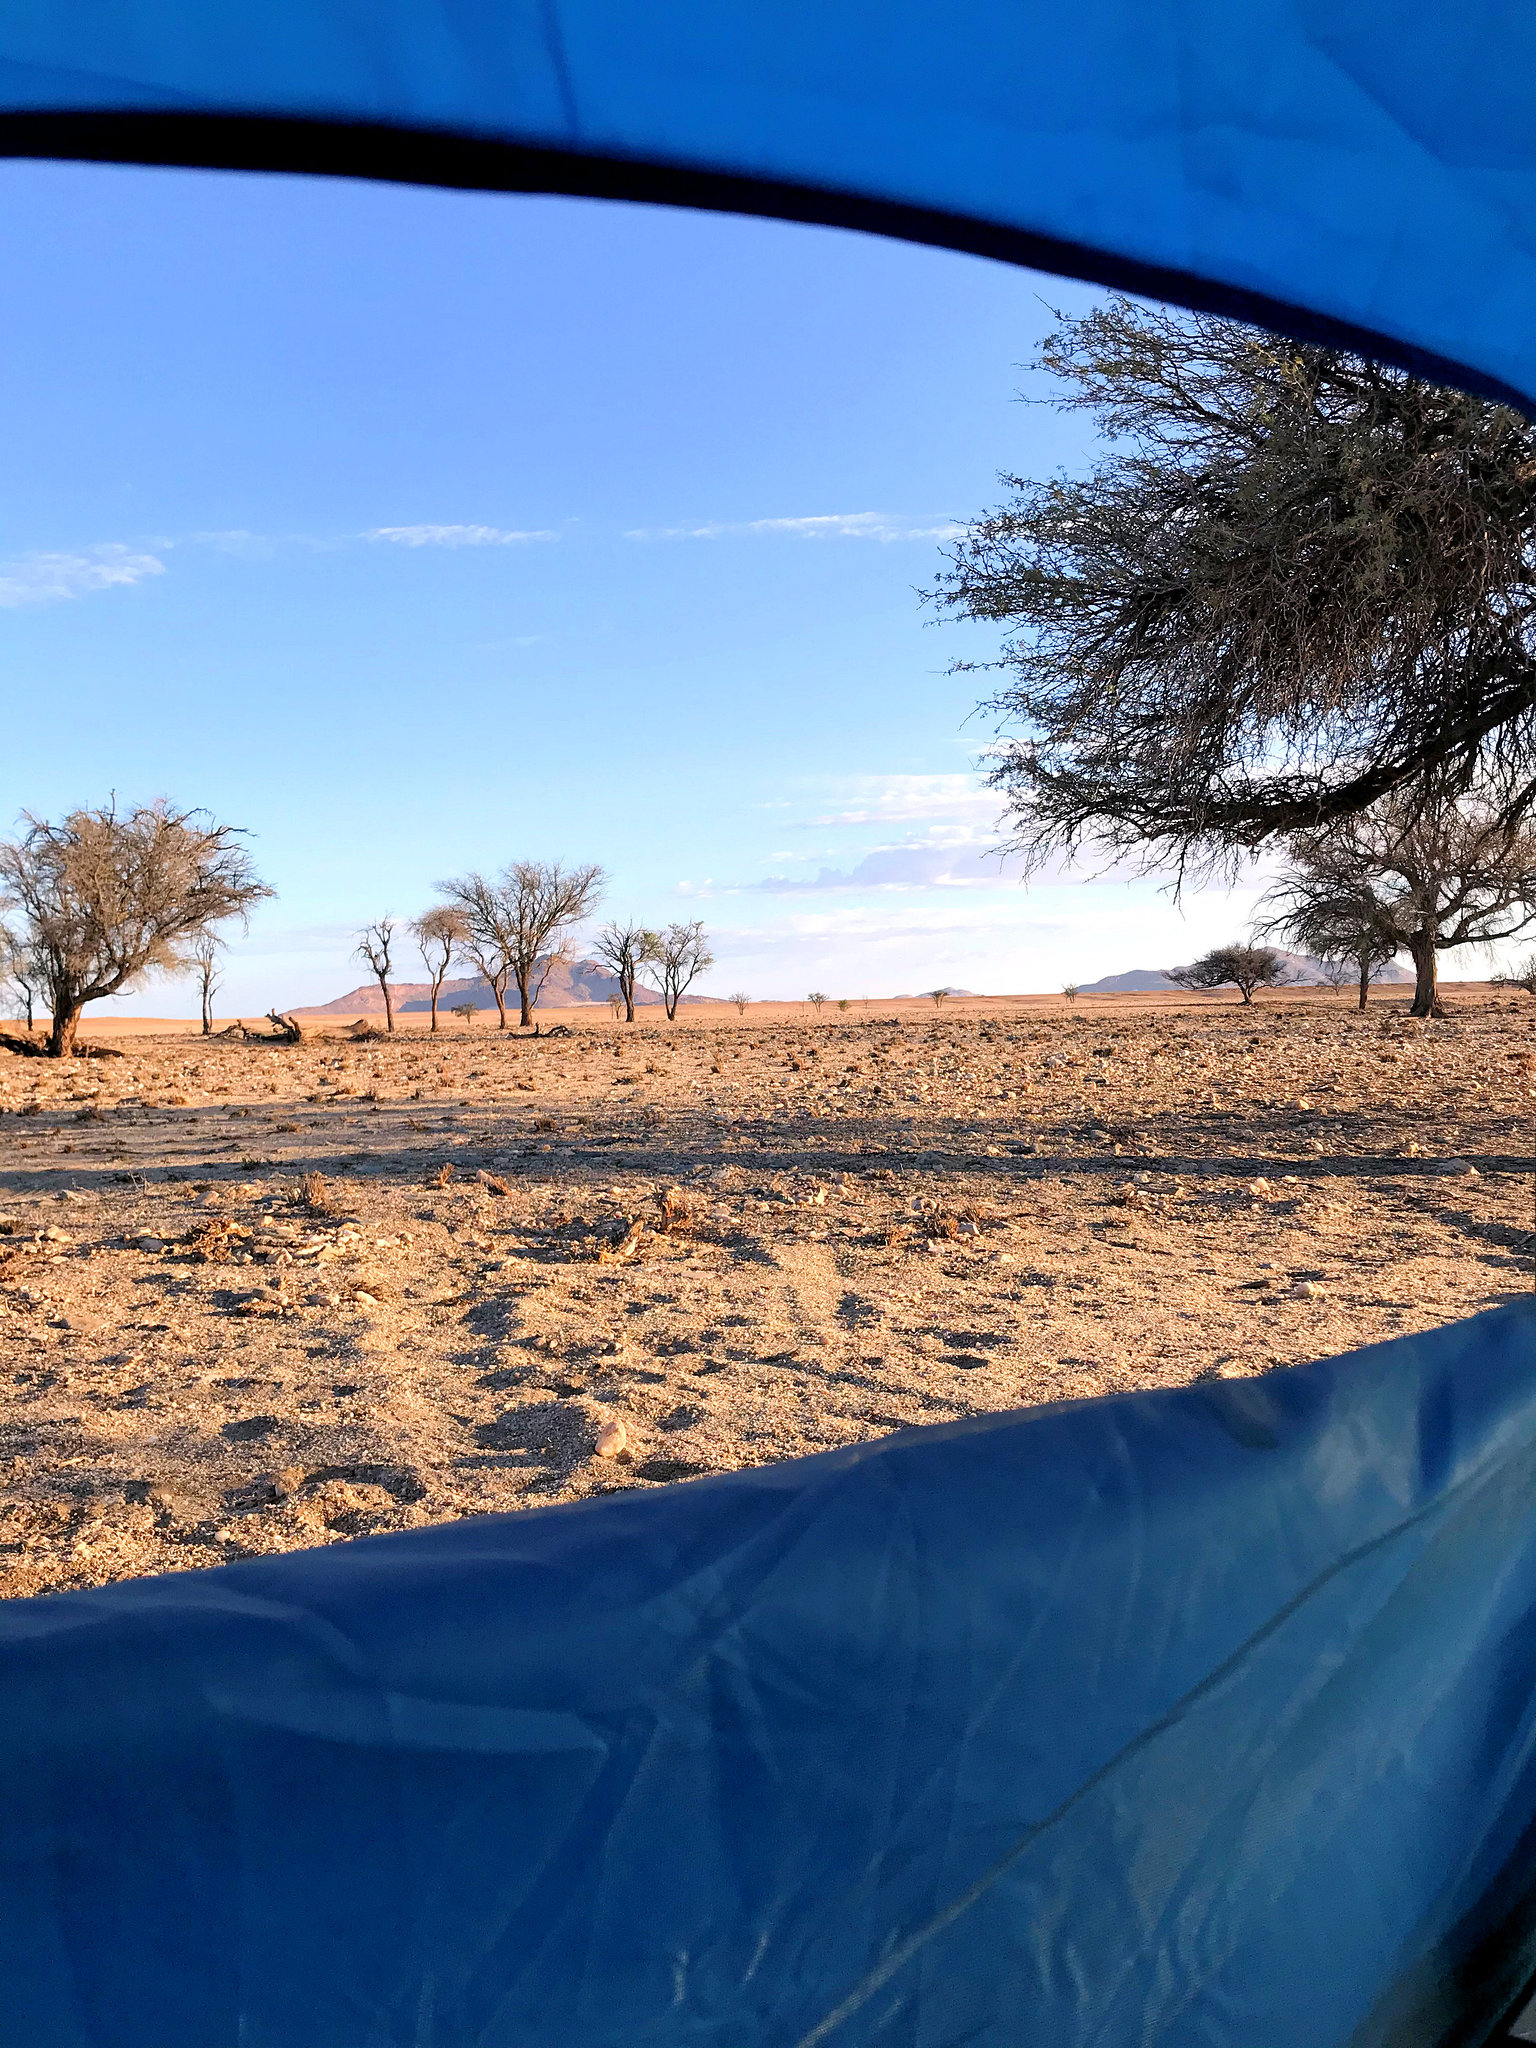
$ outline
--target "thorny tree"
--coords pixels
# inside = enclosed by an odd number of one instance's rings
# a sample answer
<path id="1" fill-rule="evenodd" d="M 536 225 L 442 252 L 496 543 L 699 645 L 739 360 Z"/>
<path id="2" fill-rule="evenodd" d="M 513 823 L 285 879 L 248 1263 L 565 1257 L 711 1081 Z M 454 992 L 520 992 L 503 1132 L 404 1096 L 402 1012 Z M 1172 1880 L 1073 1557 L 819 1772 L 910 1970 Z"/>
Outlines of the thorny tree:
<path id="1" fill-rule="evenodd" d="M 1326 982 L 1336 989 L 1352 978 L 1357 985 L 1359 1010 L 1366 1010 L 1371 984 L 1404 947 L 1403 934 L 1384 911 L 1376 877 L 1363 870 L 1344 871 L 1330 858 L 1318 863 L 1308 859 L 1305 844 L 1297 847 L 1294 870 L 1275 883 L 1261 900 L 1256 928 L 1261 937 L 1283 940 L 1318 959 Z"/>
<path id="2" fill-rule="evenodd" d="M 39 990 L 51 1013 L 48 1052 L 57 1058 L 71 1052 L 83 1006 L 121 992 L 152 971 L 184 972 L 196 941 L 222 922 L 247 916 L 252 905 L 273 892 L 258 880 L 237 829 L 217 824 L 203 812 L 175 809 L 163 800 L 119 813 L 115 805 L 73 811 L 56 824 L 28 815 L 23 836 L 0 844 L 0 901 L 17 916 L 22 942 L 37 965 Z"/>
<path id="3" fill-rule="evenodd" d="M 615 977 L 626 1024 L 635 1022 L 635 993 L 637 973 L 650 957 L 648 949 L 655 935 L 641 926 L 614 921 L 604 927 L 596 936 L 593 946 L 594 955 Z"/>
<path id="4" fill-rule="evenodd" d="M 502 895 L 509 911 L 511 940 L 509 955 L 520 1001 L 520 1026 L 527 1027 L 551 968 L 567 960 L 571 929 L 589 914 L 601 896 L 605 877 L 602 868 L 596 864 L 565 869 L 559 862 L 515 862 L 503 871 Z"/>
<path id="5" fill-rule="evenodd" d="M 1008 797 L 1014 847 L 1037 864 L 1061 847 L 1136 854 L 1147 864 L 1221 865 L 1272 836 L 1316 829 L 1432 777 L 1463 792 L 1478 781 L 1512 819 L 1536 798 L 1536 427 L 1508 409 L 1336 351 L 1282 340 L 1218 317 L 1149 310 L 1120 299 L 1082 318 L 1062 317 L 1036 363 L 1062 382 L 1061 408 L 1091 415 L 1110 449 L 1088 476 L 1040 481 L 1005 474 L 1008 500 L 969 525 L 930 597 L 943 612 L 1006 629 L 998 660 L 957 664 L 1006 676 L 990 707 L 1009 734 L 991 780 Z"/>
<path id="6" fill-rule="evenodd" d="M 451 904 L 463 914 L 470 936 L 465 946 L 490 985 L 497 1002 L 500 1029 L 506 1028 L 505 991 L 509 978 L 515 980 L 519 994 L 521 1026 L 528 1026 L 550 970 L 566 957 L 571 928 L 591 912 L 599 898 L 605 876 L 596 864 L 566 869 L 559 863 L 518 862 L 509 865 L 494 884 L 478 873 L 439 885 Z"/>
<path id="7" fill-rule="evenodd" d="M 430 981 L 430 1032 L 435 1034 L 439 1030 L 438 1007 L 442 985 L 454 961 L 455 954 L 467 945 L 469 933 L 462 911 L 453 905 L 439 904 L 431 907 L 411 924 L 410 929 L 427 968 Z"/>
<path id="8" fill-rule="evenodd" d="M 668 1021 L 674 1021 L 681 998 L 693 981 L 714 964 L 714 956 L 709 946 L 702 921 L 669 924 L 663 931 L 650 934 L 649 959 L 655 984 L 663 1000 Z"/>
<path id="9" fill-rule="evenodd" d="M 0 925 L 0 982 L 12 990 L 28 1032 L 33 1030 L 35 1006 L 40 981 L 39 968 L 32 951 L 17 934 L 4 925 Z"/>
<path id="10" fill-rule="evenodd" d="M 189 956 L 190 970 L 198 982 L 202 1036 L 211 1035 L 213 1026 L 213 998 L 221 983 L 220 964 L 224 941 L 212 931 L 200 935 L 191 948 Z"/>
<path id="11" fill-rule="evenodd" d="M 360 932 L 356 955 L 367 963 L 381 990 L 385 1007 L 387 1032 L 394 1032 L 393 1000 L 389 980 L 392 969 L 391 952 L 395 928 L 394 919 L 383 917 Z"/>
<path id="12" fill-rule="evenodd" d="M 1227 986 L 1237 986 L 1243 1006 L 1251 1005 L 1257 988 L 1282 986 L 1295 979 L 1282 956 L 1270 947 L 1232 944 L 1215 949 L 1188 966 L 1166 970 L 1169 979 L 1179 987 L 1191 990 L 1212 990 Z"/>
<path id="13" fill-rule="evenodd" d="M 1441 951 L 1491 944 L 1516 935 L 1536 921 L 1536 829 L 1509 820 L 1498 805 L 1476 797 L 1453 801 L 1388 800 L 1328 831 L 1299 836 L 1289 847 L 1296 873 L 1310 886 L 1373 899 L 1380 924 L 1411 957 L 1415 971 L 1414 1016 L 1439 1015 L 1438 960 Z"/>

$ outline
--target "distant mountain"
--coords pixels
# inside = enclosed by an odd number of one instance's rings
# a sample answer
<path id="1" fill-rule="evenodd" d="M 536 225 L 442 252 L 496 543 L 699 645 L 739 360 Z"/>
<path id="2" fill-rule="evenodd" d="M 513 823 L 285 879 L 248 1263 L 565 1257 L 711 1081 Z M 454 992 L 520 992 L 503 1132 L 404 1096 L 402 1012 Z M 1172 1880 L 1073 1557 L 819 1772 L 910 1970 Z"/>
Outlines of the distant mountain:
<path id="1" fill-rule="evenodd" d="M 1081 988 L 1082 994 L 1136 992 L 1176 991 L 1177 987 L 1163 970 L 1137 969 L 1102 978 Z M 1282 952 L 1281 956 L 1295 978 L 1291 985 L 1321 985 L 1325 982 L 1319 963 L 1311 957 L 1291 952 Z M 1377 975 L 1379 981 L 1396 984 L 1411 982 L 1414 978 L 1411 972 L 1393 962 Z"/>
<path id="2" fill-rule="evenodd" d="M 577 961 L 569 966 L 557 965 L 550 970 L 537 1009 L 544 1010 L 605 1004 L 619 993 L 617 980 L 595 961 Z M 364 1017 L 384 1015 L 385 1005 L 377 982 L 369 982 L 325 1004 L 306 1006 L 293 1013 L 302 1016 Z M 457 1004 L 472 1003 L 478 1011 L 495 1013 L 495 994 L 481 977 L 445 980 L 439 998 L 439 1012 L 446 1017 Z M 390 982 L 396 1013 L 430 1012 L 429 982 Z M 652 989 L 637 985 L 635 1007 L 662 1007 L 662 998 Z M 686 1006 L 716 1002 L 720 999 L 689 994 L 683 1000 Z M 509 985 L 506 998 L 509 1008 L 516 1010 L 516 988 Z"/>

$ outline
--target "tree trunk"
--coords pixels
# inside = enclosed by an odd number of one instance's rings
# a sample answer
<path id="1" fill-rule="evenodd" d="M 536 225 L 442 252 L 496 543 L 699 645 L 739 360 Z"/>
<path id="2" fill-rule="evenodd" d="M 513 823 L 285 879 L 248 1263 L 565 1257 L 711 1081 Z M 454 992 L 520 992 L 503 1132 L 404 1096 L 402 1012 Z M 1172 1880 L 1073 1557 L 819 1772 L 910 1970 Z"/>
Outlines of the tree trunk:
<path id="1" fill-rule="evenodd" d="M 504 1032 L 507 1026 L 506 1008 L 504 997 L 504 984 L 494 978 L 489 982 L 497 1004 L 499 1021 L 498 1029 Z"/>
<path id="2" fill-rule="evenodd" d="M 633 1024 L 635 1020 L 634 989 L 634 977 L 632 973 L 627 976 L 619 976 L 620 993 L 624 1004 L 626 1024 Z"/>
<path id="3" fill-rule="evenodd" d="M 1409 941 L 1409 949 L 1415 970 L 1415 992 L 1410 1014 L 1417 1017 L 1433 1017 L 1444 1015 L 1438 989 L 1438 954 L 1435 931 L 1423 929 L 1412 934 Z"/>
<path id="4" fill-rule="evenodd" d="M 666 1015 L 669 1022 L 675 1021 L 678 999 L 674 996 L 668 996 L 665 1000 Z"/>
<path id="5" fill-rule="evenodd" d="M 1368 957 L 1362 956 L 1358 962 L 1358 1007 L 1361 1012 L 1366 1011 L 1371 981 L 1371 963 Z"/>
<path id="6" fill-rule="evenodd" d="M 1253 999 L 1253 988 L 1240 985 L 1241 1002 L 1243 1006 L 1251 1006 Z"/>
<path id="7" fill-rule="evenodd" d="M 440 986 L 440 982 L 434 982 L 431 989 L 431 996 L 430 1007 L 431 1013 L 429 1031 L 434 1035 L 438 1030 L 438 1003 Z"/>
<path id="8" fill-rule="evenodd" d="M 392 1033 L 395 1027 L 394 1022 L 391 991 L 387 982 L 381 980 L 381 985 L 385 1006 L 387 1031 Z"/>
<path id="9" fill-rule="evenodd" d="M 532 1020 L 527 983 L 519 977 L 517 984 L 519 997 L 520 1013 L 519 1022 L 520 1028 L 527 1028 Z"/>
<path id="10" fill-rule="evenodd" d="M 56 1009 L 52 1018 L 48 1044 L 48 1054 L 53 1057 L 65 1057 L 72 1052 L 82 1006 L 76 1004 L 62 1009 Z"/>

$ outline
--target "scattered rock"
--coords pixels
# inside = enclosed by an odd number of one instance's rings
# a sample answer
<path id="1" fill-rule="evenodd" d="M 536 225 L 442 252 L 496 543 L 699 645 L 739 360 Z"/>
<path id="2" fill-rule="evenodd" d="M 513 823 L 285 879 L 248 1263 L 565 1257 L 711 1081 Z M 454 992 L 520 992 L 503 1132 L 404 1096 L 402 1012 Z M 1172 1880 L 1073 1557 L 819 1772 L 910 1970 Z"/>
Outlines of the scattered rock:
<path id="1" fill-rule="evenodd" d="M 622 1417 L 611 1417 L 599 1428 L 594 1447 L 594 1455 L 604 1459 L 619 1459 L 628 1448 L 628 1429 Z"/>

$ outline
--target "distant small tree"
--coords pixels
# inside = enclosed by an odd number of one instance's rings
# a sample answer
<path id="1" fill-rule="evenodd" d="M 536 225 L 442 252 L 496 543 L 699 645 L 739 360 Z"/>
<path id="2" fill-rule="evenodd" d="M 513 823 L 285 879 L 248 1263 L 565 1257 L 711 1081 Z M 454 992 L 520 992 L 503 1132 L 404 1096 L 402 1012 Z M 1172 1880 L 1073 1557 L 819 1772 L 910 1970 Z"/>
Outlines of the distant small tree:
<path id="1" fill-rule="evenodd" d="M 626 1023 L 635 1022 L 635 993 L 637 973 L 648 960 L 657 935 L 635 924 L 615 921 L 605 926 L 596 936 L 592 946 L 596 957 L 615 977 Z"/>
<path id="2" fill-rule="evenodd" d="M 739 1015 L 744 1015 L 751 999 L 747 993 L 738 991 L 732 994 L 728 999 L 736 1008 Z"/>
<path id="3" fill-rule="evenodd" d="M 1080 986 L 1075 983 L 1063 984 L 1061 993 L 1070 1005 L 1076 1005 L 1080 992 Z"/>
<path id="4" fill-rule="evenodd" d="M 177 809 L 163 800 L 119 813 L 115 804 L 69 812 L 58 825 L 29 815 L 21 838 L 0 844 L 0 908 L 14 912 L 14 928 L 51 1014 L 48 1053 L 57 1058 L 71 1053 L 83 1007 L 128 989 L 148 972 L 184 972 L 196 939 L 232 917 L 244 920 L 253 905 L 273 892 L 258 880 L 237 829 L 220 825 L 203 812 Z"/>
<path id="5" fill-rule="evenodd" d="M 461 1019 L 466 1027 L 472 1024 L 474 1018 L 478 1013 L 477 1007 L 472 1001 L 466 1001 L 452 1007 L 451 1014 Z"/>
<path id="6" fill-rule="evenodd" d="M 847 998 L 838 1000 L 837 1007 L 840 1013 L 847 1013 L 851 1007 L 851 1002 Z"/>
<path id="7" fill-rule="evenodd" d="M 679 1003 L 691 983 L 715 963 L 702 920 L 669 924 L 664 931 L 649 933 L 649 962 L 657 989 L 662 996 L 668 1021 L 674 1021 Z"/>
<path id="8" fill-rule="evenodd" d="M 927 992 L 936 1009 L 940 1009 L 949 997 L 950 991 L 946 988 L 939 987 Z"/>
<path id="9" fill-rule="evenodd" d="M 1294 978 L 1282 956 L 1274 948 L 1233 944 L 1215 949 L 1189 966 L 1166 970 L 1169 979 L 1178 986 L 1190 990 L 1211 990 L 1226 986 L 1237 986 L 1244 1006 L 1251 1005 L 1256 988 L 1284 986 Z"/>
<path id="10" fill-rule="evenodd" d="M 1495 974 L 1491 977 L 1492 985 L 1502 988 L 1521 990 L 1536 997 L 1536 954 L 1529 954 L 1525 960 L 1513 969 Z"/>
<path id="11" fill-rule="evenodd" d="M 458 952 L 466 946 L 469 936 L 468 927 L 461 909 L 454 905 L 445 903 L 432 906 L 411 923 L 410 929 L 428 971 L 430 982 L 430 1033 L 438 1032 L 438 1006 L 441 989 Z"/>
<path id="12" fill-rule="evenodd" d="M 806 999 L 818 1017 L 827 998 L 826 993 L 821 991 L 811 991 Z"/>
<path id="13" fill-rule="evenodd" d="M 620 995 L 612 992 L 607 999 L 611 1014 L 615 1022 L 619 1021 L 624 1012 L 624 1004 Z"/>
<path id="14" fill-rule="evenodd" d="M 1354 977 L 1354 963 L 1344 956 L 1323 955 L 1317 958 L 1318 974 L 1324 984 L 1337 995 Z"/>
<path id="15" fill-rule="evenodd" d="M 202 1036 L 211 1035 L 213 1026 L 212 1000 L 221 980 L 219 970 L 223 941 L 213 932 L 202 934 L 193 945 L 190 955 L 191 966 L 199 987 Z"/>
<path id="16" fill-rule="evenodd" d="M 395 927 L 392 918 L 384 917 L 360 932 L 356 955 L 365 960 L 380 986 L 385 1007 L 387 1032 L 394 1032 L 392 995 L 388 978 L 391 971 L 391 949 Z"/>

